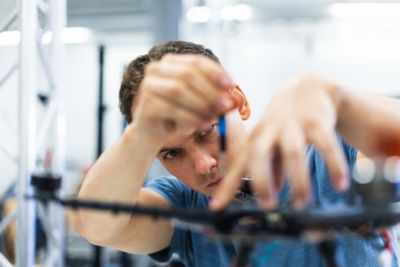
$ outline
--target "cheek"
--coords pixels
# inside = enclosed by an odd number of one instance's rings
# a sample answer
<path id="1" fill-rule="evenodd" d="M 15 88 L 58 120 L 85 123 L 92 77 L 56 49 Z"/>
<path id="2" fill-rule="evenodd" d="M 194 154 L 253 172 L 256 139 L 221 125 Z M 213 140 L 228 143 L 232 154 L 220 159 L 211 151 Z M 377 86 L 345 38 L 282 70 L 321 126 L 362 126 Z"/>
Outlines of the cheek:
<path id="1" fill-rule="evenodd" d="M 190 166 L 187 161 L 167 161 L 165 162 L 161 161 L 161 162 L 167 171 L 174 176 L 180 179 L 181 180 L 186 180 L 188 179 L 186 178 L 191 176 L 191 170 Z"/>
<path id="2" fill-rule="evenodd" d="M 209 152 L 211 156 L 216 157 L 219 155 L 220 151 L 220 140 L 218 135 L 216 135 L 209 143 L 204 145 L 204 147 L 205 145 L 208 152 Z"/>

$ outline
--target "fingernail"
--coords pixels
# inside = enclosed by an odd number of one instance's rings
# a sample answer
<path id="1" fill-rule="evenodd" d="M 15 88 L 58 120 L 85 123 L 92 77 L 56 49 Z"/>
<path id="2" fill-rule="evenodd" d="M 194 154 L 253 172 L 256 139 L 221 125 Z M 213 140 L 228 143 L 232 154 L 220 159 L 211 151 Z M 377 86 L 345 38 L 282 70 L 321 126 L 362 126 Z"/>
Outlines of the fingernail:
<path id="1" fill-rule="evenodd" d="M 231 85 L 232 84 L 232 80 L 225 74 L 223 75 L 221 75 L 218 80 L 218 83 L 223 87 L 227 87 Z"/>
<path id="2" fill-rule="evenodd" d="M 226 110 L 232 108 L 234 104 L 232 100 L 228 98 L 224 97 L 220 97 L 217 101 L 217 107 L 220 109 Z"/>
<path id="3" fill-rule="evenodd" d="M 299 210 L 303 209 L 304 207 L 304 202 L 302 200 L 298 199 L 296 199 L 295 201 L 294 199 L 293 205 L 294 209 Z"/>
<path id="4" fill-rule="evenodd" d="M 209 206 L 212 210 L 216 210 L 219 209 L 221 203 L 220 202 L 218 199 L 213 198 L 209 204 Z"/>
<path id="5" fill-rule="evenodd" d="M 338 190 L 343 191 L 347 190 L 348 189 L 350 184 L 349 185 L 349 181 L 348 178 L 345 178 L 344 177 L 340 178 L 337 182 L 337 186 Z"/>

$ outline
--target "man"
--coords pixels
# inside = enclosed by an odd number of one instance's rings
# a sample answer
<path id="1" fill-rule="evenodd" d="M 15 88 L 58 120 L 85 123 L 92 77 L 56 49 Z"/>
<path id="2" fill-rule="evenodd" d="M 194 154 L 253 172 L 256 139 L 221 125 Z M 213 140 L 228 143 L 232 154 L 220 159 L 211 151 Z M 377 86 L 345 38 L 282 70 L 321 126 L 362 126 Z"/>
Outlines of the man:
<path id="1" fill-rule="evenodd" d="M 318 86 L 320 77 L 303 76 L 288 85 L 275 100 L 254 132 L 246 139 L 243 123 L 250 115 L 250 107 L 242 90 L 230 80 L 211 51 L 199 45 L 186 42 L 170 42 L 153 47 L 148 54 L 135 59 L 129 66 L 124 76 L 120 92 L 121 109 L 129 124 L 119 141 L 99 158 L 90 171 L 79 194 L 80 198 L 173 208 L 208 208 L 210 196 L 214 196 L 223 179 L 220 169 L 218 139 L 215 119 L 221 114 L 226 114 L 228 125 L 228 163 L 236 159 L 236 169 L 231 163 L 232 170 L 227 177 L 233 186 L 224 183 L 227 192 L 219 192 L 218 197 L 212 204 L 214 209 L 220 209 L 229 200 L 237 185 L 236 178 L 246 173 L 247 167 L 255 179 L 256 195 L 260 197 L 262 205 L 269 207 L 274 206 L 277 192 L 284 183 L 279 166 L 281 162 L 289 173 L 295 207 L 302 208 L 310 198 L 310 191 L 318 191 L 316 200 L 345 198 L 346 194 L 338 194 L 330 185 L 327 170 L 320 156 L 311 148 L 307 152 L 313 163 L 311 167 L 320 170 L 312 172 L 312 180 L 308 180 L 306 162 L 303 157 L 304 144 L 309 141 L 315 143 L 327 160 L 336 189 L 344 190 L 347 186 L 347 163 L 353 164 L 357 154 L 356 150 L 335 137 L 334 130 L 339 109 L 336 102 L 338 92 L 336 87 Z M 237 252 L 236 244 L 209 240 L 201 234 L 174 228 L 169 222 L 140 216 L 116 215 L 91 211 L 79 211 L 76 218 L 76 229 L 92 243 L 138 254 L 150 254 L 153 258 L 163 261 L 168 260 L 176 252 L 187 266 L 228 266 Z M 297 243 L 293 246 L 285 247 L 286 254 L 273 253 L 265 258 L 271 249 L 270 244 L 264 244 L 257 252 L 263 253 L 252 259 L 252 265 L 276 264 L 275 266 L 322 266 L 322 258 L 312 245 Z M 345 241 L 341 246 L 347 251 L 346 266 L 365 266 L 366 262 L 370 263 L 383 247 L 382 239 L 378 237 L 373 240 L 365 241 L 361 239 Z M 174 177 L 163 177 L 152 181 L 143 187 L 144 179 L 152 161 L 156 156 Z M 365 140 L 353 140 L 354 129 L 348 120 L 358 119 L 349 111 L 349 118 L 343 118 L 339 132 L 355 144 L 363 147 Z M 261 179 L 267 169 L 276 170 L 276 183 Z M 319 120 L 304 121 L 310 115 L 309 108 L 312 114 L 317 108 Z M 267 131 L 264 122 L 271 123 L 277 130 L 272 134 Z M 274 168 L 265 168 L 266 158 L 273 158 Z M 246 155 L 261 157 L 248 159 L 241 157 L 233 158 L 244 151 Z M 299 85 L 313 89 L 297 94 Z M 290 201 L 286 191 L 281 201 Z M 277 148 L 275 156 L 270 156 L 272 148 Z M 369 128 L 360 122 L 359 127 L 364 130 Z M 245 150 L 246 142 L 250 142 L 250 148 Z M 342 108 L 346 111 L 350 105 L 346 104 Z M 249 164 L 248 160 L 254 160 L 257 164 Z M 287 136 L 292 132 L 294 139 Z M 306 131 L 312 126 L 311 133 Z M 281 107 L 284 112 L 279 114 Z"/>

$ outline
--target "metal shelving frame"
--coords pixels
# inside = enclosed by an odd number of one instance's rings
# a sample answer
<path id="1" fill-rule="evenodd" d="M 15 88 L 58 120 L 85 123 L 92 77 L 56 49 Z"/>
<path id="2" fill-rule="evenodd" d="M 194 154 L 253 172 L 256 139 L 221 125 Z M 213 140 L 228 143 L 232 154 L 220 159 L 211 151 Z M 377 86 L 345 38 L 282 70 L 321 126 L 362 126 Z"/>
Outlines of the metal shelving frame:
<path id="1" fill-rule="evenodd" d="M 66 24 L 66 0 L 15 0 L 15 8 L 0 24 L 0 33 L 9 29 L 18 20 L 20 37 L 18 58 L 18 62 L 12 66 L 0 80 L 0 87 L 17 71 L 19 75 L 18 108 L 18 139 L 19 153 L 15 162 L 18 166 L 18 176 L 15 183 L 17 195 L 17 205 L 16 210 L 0 221 L 0 235 L 4 232 L 7 227 L 16 220 L 17 234 L 15 247 L 15 267 L 33 267 L 38 260 L 40 260 L 40 266 L 53 267 L 64 267 L 64 250 L 65 216 L 63 211 L 51 204 L 37 204 L 26 199 L 26 195 L 34 193 L 29 181 L 33 172 L 37 170 L 41 163 L 38 156 L 45 146 L 50 146 L 53 153 L 51 165 L 48 171 L 60 175 L 64 174 L 64 132 L 65 124 L 63 103 L 65 82 L 64 70 L 65 62 L 65 50 L 62 40 L 62 31 Z M 37 109 L 38 103 L 38 67 L 42 67 L 45 73 L 45 77 L 49 86 L 48 103 L 45 107 L 43 118 L 39 121 Z M 41 257 L 35 250 L 35 223 L 37 217 L 42 224 L 46 237 L 46 247 Z M 0 266 L 14 266 L 4 255 L 0 253 Z M 50 34 L 51 38 L 50 45 L 42 44 L 43 33 Z M 48 22 L 45 26 L 40 25 L 42 21 Z M 58 193 L 62 195 L 62 188 Z"/>

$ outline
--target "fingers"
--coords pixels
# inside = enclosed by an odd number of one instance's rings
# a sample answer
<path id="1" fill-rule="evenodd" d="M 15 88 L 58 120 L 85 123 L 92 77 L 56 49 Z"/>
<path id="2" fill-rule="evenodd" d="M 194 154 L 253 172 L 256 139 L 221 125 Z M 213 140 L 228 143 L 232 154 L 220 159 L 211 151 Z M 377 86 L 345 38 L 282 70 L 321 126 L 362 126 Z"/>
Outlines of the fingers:
<path id="1" fill-rule="evenodd" d="M 162 99 L 167 102 L 171 103 L 180 108 L 195 114 L 199 119 L 209 119 L 217 111 L 210 109 L 210 103 L 209 103 L 198 97 L 198 95 L 188 89 L 186 84 L 179 80 L 175 80 L 158 77 L 149 77 L 146 81 L 146 86 L 148 86 L 149 90 L 153 97 L 156 97 Z M 221 103 L 222 108 L 230 108 L 229 103 Z"/>
<path id="2" fill-rule="evenodd" d="M 194 55 L 167 55 L 161 61 L 150 63 L 146 68 L 146 73 L 143 87 L 155 94 L 168 100 L 174 102 L 180 107 L 205 116 L 214 117 L 230 110 L 234 108 L 235 104 L 226 93 L 232 83 L 229 77 L 218 64 L 209 59 L 202 56 Z"/>
<path id="3" fill-rule="evenodd" d="M 179 55 L 179 57 L 172 55 L 168 55 L 164 58 L 167 60 L 170 60 L 177 63 L 190 65 L 189 66 L 194 69 L 196 68 L 204 74 L 204 75 L 209 81 L 222 89 L 229 89 L 232 83 L 231 79 L 228 75 L 219 64 L 209 59 L 204 56 L 192 55 Z"/>
<path id="4" fill-rule="evenodd" d="M 329 126 L 325 126 L 321 125 L 321 126 L 314 130 L 309 133 L 310 142 L 314 143 L 316 147 L 320 152 L 324 158 L 326 162 L 328 169 L 333 185 L 337 190 L 342 191 L 348 189 L 349 183 L 349 173 L 347 165 L 344 154 L 333 130 Z"/>
<path id="5" fill-rule="evenodd" d="M 233 160 L 232 164 L 229 164 L 229 168 L 227 176 L 223 179 L 221 184 L 214 195 L 210 204 L 210 208 L 217 211 L 223 209 L 230 201 L 236 193 L 240 186 L 241 182 L 241 177 L 246 173 L 249 150 L 244 149 L 242 153 L 237 155 L 237 157 Z"/>
<path id="6" fill-rule="evenodd" d="M 305 145 L 306 147 L 305 139 L 300 127 L 295 124 L 292 124 L 283 135 L 281 141 L 281 148 L 284 165 L 291 187 L 292 192 L 292 196 L 293 206 L 298 209 L 303 208 L 305 204 L 308 200 L 310 196 L 310 179 L 307 166 L 305 151 Z"/>
<path id="7" fill-rule="evenodd" d="M 193 55 L 166 55 L 160 62 L 152 63 L 146 68 L 146 72 L 166 78 L 179 80 L 186 84 L 190 89 L 208 102 L 217 102 L 221 96 L 221 92 L 228 90 L 233 83 L 227 74 L 220 65 L 203 56 Z"/>
<path id="8" fill-rule="evenodd" d="M 279 149 L 275 149 L 273 152 L 272 157 L 272 166 L 273 174 L 275 185 L 276 190 L 279 191 L 283 188 L 284 182 L 283 163 L 281 151 Z"/>
<path id="9" fill-rule="evenodd" d="M 156 108 L 163 111 L 163 112 L 159 114 L 157 118 L 153 118 L 156 124 L 160 119 L 165 123 L 162 125 L 158 125 L 165 128 L 168 132 L 172 132 L 178 130 L 188 130 L 198 125 L 199 123 L 199 117 L 197 114 L 185 111 L 178 107 L 172 102 L 167 102 L 164 100 L 159 98 L 155 98 L 152 100 L 154 103 L 154 107 L 158 107 Z M 172 118 L 171 114 L 174 114 Z"/>
<path id="10" fill-rule="evenodd" d="M 272 132 L 269 132 L 270 138 L 263 135 L 262 129 L 256 129 L 244 143 L 241 151 L 229 166 L 228 175 L 224 178 L 222 183 L 215 194 L 210 206 L 211 209 L 215 210 L 219 210 L 226 206 L 235 194 L 240 186 L 243 175 L 250 175 L 252 178 L 250 185 L 251 185 L 254 193 L 260 201 L 260 203 L 263 207 L 268 208 L 275 206 L 276 202 L 276 193 L 271 170 L 271 164 L 268 164 L 266 159 L 271 153 L 273 146 Z"/>
<path id="11" fill-rule="evenodd" d="M 217 210 L 222 209 L 234 195 L 240 184 L 241 178 L 244 174 L 249 175 L 253 178 L 251 182 L 254 194 L 259 199 L 260 203 L 263 208 L 273 208 L 276 204 L 277 194 L 283 183 L 283 174 L 286 174 L 290 184 L 292 195 L 293 206 L 298 209 L 303 208 L 309 200 L 311 193 L 311 184 L 306 155 L 306 146 L 308 141 L 315 144 L 325 158 L 332 177 L 339 177 L 332 179 L 339 189 L 340 187 L 340 178 L 346 177 L 346 166 L 344 157 L 333 130 L 321 127 L 314 131 L 312 135 L 306 137 L 309 131 L 303 129 L 300 124 L 293 122 L 288 122 L 285 126 L 285 131 L 276 131 L 273 126 L 267 127 L 257 127 L 252 134 L 247 140 L 248 141 L 242 149 L 240 154 L 232 164 L 228 174 L 217 192 L 211 205 L 212 209 Z"/>
<path id="12" fill-rule="evenodd" d="M 248 166 L 248 170 L 249 174 L 253 179 L 251 184 L 253 189 L 254 195 L 257 196 L 261 206 L 265 208 L 273 208 L 276 204 L 276 197 L 277 193 L 276 191 L 272 168 L 272 160 L 273 150 L 275 143 L 275 135 L 273 131 L 268 131 L 265 133 L 261 132 L 254 140 L 257 140 L 251 145 L 250 161 Z"/>

